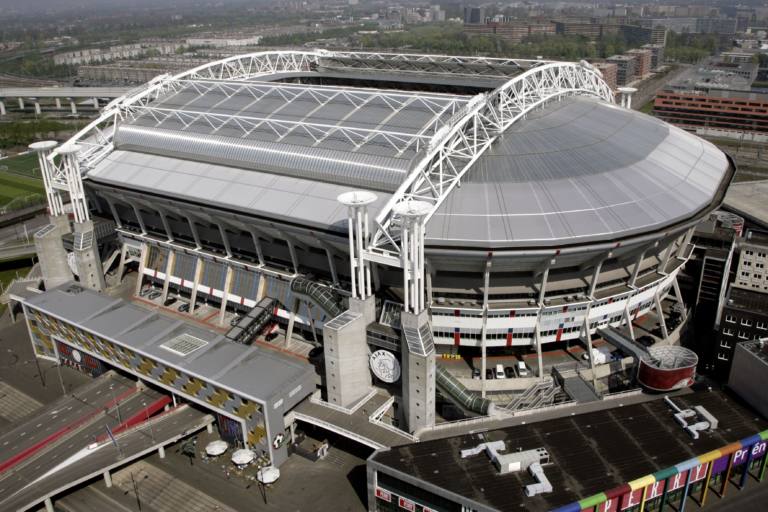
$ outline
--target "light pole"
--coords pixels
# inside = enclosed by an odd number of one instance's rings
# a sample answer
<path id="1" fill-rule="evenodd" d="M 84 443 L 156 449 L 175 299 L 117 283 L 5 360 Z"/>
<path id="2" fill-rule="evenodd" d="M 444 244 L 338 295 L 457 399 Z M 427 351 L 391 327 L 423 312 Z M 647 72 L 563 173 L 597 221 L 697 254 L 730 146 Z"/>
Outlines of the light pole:
<path id="1" fill-rule="evenodd" d="M 146 421 L 148 424 L 150 429 L 152 441 L 154 445 L 156 443 L 152 424 L 149 419 L 148 408 L 147 410 L 146 404 L 143 400 L 142 405 L 143 406 L 145 411 Z"/>
<path id="2" fill-rule="evenodd" d="M 110 384 L 109 388 L 113 399 L 113 403 L 115 404 L 117 413 L 118 420 L 118 424 L 122 423 L 120 411 L 119 407 L 119 403 L 115 397 L 114 390 L 114 384 Z"/>

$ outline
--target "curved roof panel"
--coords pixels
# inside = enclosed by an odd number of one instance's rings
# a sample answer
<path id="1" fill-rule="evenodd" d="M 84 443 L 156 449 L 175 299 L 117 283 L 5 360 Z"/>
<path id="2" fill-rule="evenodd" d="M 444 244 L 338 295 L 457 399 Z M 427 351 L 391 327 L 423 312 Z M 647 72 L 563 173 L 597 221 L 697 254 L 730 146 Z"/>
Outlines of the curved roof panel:
<path id="1" fill-rule="evenodd" d="M 547 105 L 512 126 L 478 160 L 457 188 L 444 202 L 427 225 L 427 243 L 433 245 L 500 247 L 529 246 L 557 246 L 601 240 L 614 240 L 671 225 L 691 217 L 711 204 L 730 175 L 728 158 L 712 144 L 649 116 L 586 97 L 570 97 Z"/>

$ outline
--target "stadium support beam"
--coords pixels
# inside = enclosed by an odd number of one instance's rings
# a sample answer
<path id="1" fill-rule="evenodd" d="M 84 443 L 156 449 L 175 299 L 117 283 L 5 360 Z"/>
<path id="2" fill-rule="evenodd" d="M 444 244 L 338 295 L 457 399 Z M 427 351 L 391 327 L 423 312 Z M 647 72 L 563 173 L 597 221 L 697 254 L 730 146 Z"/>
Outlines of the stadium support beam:
<path id="1" fill-rule="evenodd" d="M 107 203 L 114 220 L 117 228 L 123 228 L 122 222 L 117 212 L 115 204 L 113 199 L 110 195 L 106 194 L 102 194 L 102 198 L 103 197 Z"/>
<path id="2" fill-rule="evenodd" d="M 481 369 L 481 394 L 482 398 L 486 398 L 486 380 L 487 358 L 487 331 L 488 309 L 488 300 L 490 284 L 490 274 L 492 262 L 492 253 L 489 251 L 486 263 L 484 273 L 483 302 L 483 312 L 481 336 L 481 356 L 482 360 Z"/>
<path id="3" fill-rule="evenodd" d="M 600 273 L 602 269 L 603 263 L 612 257 L 612 253 L 610 250 L 607 254 L 603 255 L 599 261 L 595 264 L 594 268 L 589 285 L 589 290 L 588 297 L 593 300 L 598 282 Z"/>
<path id="4" fill-rule="evenodd" d="M 161 299 L 161 303 L 164 305 L 167 300 L 168 296 L 170 282 L 171 272 L 173 271 L 175 260 L 175 256 L 176 254 L 174 250 L 169 248 L 165 271 L 165 278 L 163 284 Z"/>
<path id="5" fill-rule="evenodd" d="M 662 331 L 663 336 L 665 340 L 668 338 L 669 334 L 663 312 L 661 299 L 657 290 L 654 294 L 654 299 L 656 307 L 656 312 L 659 319 L 659 323 Z"/>
<path id="6" fill-rule="evenodd" d="M 137 278 L 136 283 L 135 295 L 139 296 L 143 284 L 144 276 L 144 271 L 146 266 L 146 262 L 148 250 L 148 246 L 146 242 L 142 242 L 141 245 L 138 274 Z"/>
<path id="7" fill-rule="evenodd" d="M 538 312 L 534 329 L 534 339 L 536 347 L 537 361 L 537 376 L 540 380 L 543 376 L 543 360 L 542 349 L 541 344 L 542 344 L 540 332 L 540 324 L 542 316 L 543 310 L 543 305 L 540 305 L 539 312 Z"/>
<path id="8" fill-rule="evenodd" d="M 185 218 L 187 222 L 191 232 L 195 245 L 196 250 L 202 250 L 202 245 L 198 230 L 197 225 L 192 216 L 186 215 Z"/>
<path id="9" fill-rule="evenodd" d="M 635 285 L 640 269 L 643 260 L 646 254 L 646 250 L 643 250 L 638 256 L 634 264 L 630 280 L 628 284 L 629 287 L 634 289 Z"/>
<path id="10" fill-rule="evenodd" d="M 677 253 L 676 257 L 681 260 L 685 259 L 684 258 L 685 251 L 688 246 L 691 242 L 695 230 L 695 226 L 691 226 L 686 232 Z"/>
<path id="11" fill-rule="evenodd" d="M 147 235 L 147 231 L 145 221 L 144 223 L 143 217 L 138 206 L 132 201 L 128 202 L 131 206 L 137 219 L 142 235 Z"/>
<path id="12" fill-rule="evenodd" d="M 673 252 L 674 242 L 673 240 L 671 243 L 669 243 L 659 259 L 658 269 L 660 274 L 667 275 L 666 268 Z"/>
<path id="13" fill-rule="evenodd" d="M 227 258 L 232 258 L 232 252 L 230 243 L 229 238 L 226 231 L 226 228 L 221 222 L 215 221 L 217 227 L 224 247 Z"/>
<path id="14" fill-rule="evenodd" d="M 687 318 L 687 312 L 682 296 L 678 281 L 677 274 L 675 274 L 672 284 L 675 292 L 676 300 L 681 306 L 681 310 L 682 322 L 684 323 Z"/>
<path id="15" fill-rule="evenodd" d="M 629 306 L 629 301 L 628 298 L 625 302 L 623 314 L 630 336 L 633 341 L 636 339 L 634 330 L 633 321 L 630 313 Z"/>
<path id="16" fill-rule="evenodd" d="M 159 215 L 165 231 L 167 240 L 170 243 L 174 242 L 173 232 L 168 221 L 166 212 L 161 208 L 155 208 Z"/>
<path id="17" fill-rule="evenodd" d="M 593 301 L 589 301 L 587 307 L 582 328 L 582 339 L 587 347 L 588 358 L 591 372 L 592 374 L 592 381 L 593 389 L 597 392 L 597 378 L 595 368 L 595 363 L 593 350 L 591 329 L 590 322 L 590 314 Z"/>
<path id="18" fill-rule="evenodd" d="M 190 296 L 190 305 L 189 312 L 193 313 L 195 309 L 197 300 L 197 296 L 203 269 L 204 264 L 203 259 L 198 256 L 197 255 L 196 260 L 192 288 Z"/>
<path id="19" fill-rule="evenodd" d="M 222 291 L 222 296 L 220 308 L 218 321 L 219 325 L 224 325 L 224 319 L 229 295 L 231 290 L 234 272 L 231 265 L 227 265 L 227 269 L 226 274 L 224 287 Z"/>
<path id="20" fill-rule="evenodd" d="M 264 266 L 265 262 L 263 254 L 262 246 L 260 238 L 260 233 L 256 229 L 249 225 L 248 232 L 250 233 L 259 264 L 259 266 Z"/>

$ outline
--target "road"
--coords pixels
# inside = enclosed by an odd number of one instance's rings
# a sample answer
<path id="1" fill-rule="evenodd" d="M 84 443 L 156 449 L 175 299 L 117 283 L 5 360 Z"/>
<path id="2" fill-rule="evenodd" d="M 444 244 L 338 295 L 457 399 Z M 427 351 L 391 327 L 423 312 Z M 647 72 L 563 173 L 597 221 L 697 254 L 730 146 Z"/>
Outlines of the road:
<path id="1" fill-rule="evenodd" d="M 84 456 L 76 462 L 59 469 L 54 467 L 48 475 L 40 474 L 34 479 L 15 488 L 0 492 L 0 510 L 25 510 L 39 503 L 48 496 L 54 496 L 63 491 L 100 475 L 106 470 L 121 466 L 152 452 L 160 445 L 170 444 L 187 435 L 203 428 L 214 420 L 212 416 L 204 414 L 188 406 L 184 405 L 151 421 L 151 430 L 145 426 L 133 429 L 116 436 L 119 450 L 109 441 L 103 442 L 96 449 L 83 451 Z M 50 463 L 45 469 L 51 469 Z"/>
<path id="2" fill-rule="evenodd" d="M 641 83 L 638 88 L 638 92 L 633 95 L 632 102 L 632 109 L 639 110 L 650 101 L 653 100 L 657 92 L 665 85 L 677 79 L 689 69 L 691 65 L 681 64 L 677 64 L 677 68 L 662 76 L 652 78 Z"/>
<path id="3" fill-rule="evenodd" d="M 88 413 L 102 410 L 107 403 L 113 400 L 112 392 L 116 398 L 134 387 L 135 383 L 112 372 L 109 372 L 83 386 L 79 387 L 70 394 L 60 398 L 24 421 L 6 432 L 0 431 L 0 463 L 30 448 L 52 434 L 74 423 Z"/>
<path id="4" fill-rule="evenodd" d="M 106 433 L 107 425 L 113 432 L 122 421 L 141 412 L 145 408 L 145 404 L 150 404 L 162 396 L 155 391 L 143 390 L 127 397 L 116 407 L 94 413 L 88 407 L 82 412 L 79 420 L 62 430 L 55 431 L 43 440 L 52 439 L 42 447 L 31 453 L 15 451 L 25 457 L 0 475 L 0 496 L 10 496 L 37 479 L 52 467 L 65 461 Z M 34 426 L 41 431 L 46 424 L 39 423 Z M 107 404 L 112 401 L 109 391 Z M 0 501 L 0 510 L 5 510 Z M 78 424 L 85 415 L 85 421 Z M 72 411 L 78 411 L 77 406 Z M 31 430 L 30 435 L 36 433 Z"/>

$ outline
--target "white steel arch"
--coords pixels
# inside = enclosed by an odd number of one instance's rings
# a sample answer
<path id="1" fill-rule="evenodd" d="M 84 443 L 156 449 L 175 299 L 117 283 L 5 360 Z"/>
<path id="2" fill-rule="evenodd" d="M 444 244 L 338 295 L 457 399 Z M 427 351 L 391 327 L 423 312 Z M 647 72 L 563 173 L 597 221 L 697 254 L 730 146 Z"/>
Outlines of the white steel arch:
<path id="1" fill-rule="evenodd" d="M 375 233 L 366 251 L 367 259 L 399 265 L 398 229 L 391 208 L 397 201 L 408 198 L 429 201 L 433 206 L 426 222 L 475 160 L 502 131 L 527 112 L 551 98 L 567 94 L 591 94 L 612 102 L 614 96 L 597 71 L 585 64 L 556 63 L 548 61 L 389 53 L 311 51 L 266 51 L 230 57 L 202 65 L 175 75 L 162 75 L 108 104 L 100 116 L 51 153 L 48 158 L 52 165 L 51 189 L 69 191 L 72 185 L 81 190 L 82 185 L 69 183 L 92 168 L 112 151 L 115 132 L 119 123 L 139 111 L 151 109 L 151 102 L 188 84 L 190 80 L 219 81 L 225 82 L 244 81 L 272 74 L 311 71 L 324 59 L 341 61 L 351 59 L 366 63 L 349 67 L 358 68 L 369 65 L 371 69 L 396 69 L 402 71 L 403 66 L 429 74 L 456 74 L 450 66 L 460 66 L 462 71 L 480 76 L 493 74 L 492 69 L 529 69 L 491 93 L 475 97 L 456 112 L 449 123 L 430 137 L 420 133 L 405 142 L 393 137 L 391 144 L 408 146 L 415 140 L 427 147 L 426 154 L 413 169 L 404 183 L 377 219 Z M 77 144 L 78 176 L 74 175 L 61 158 L 67 148 Z"/>
<path id="2" fill-rule="evenodd" d="M 589 95 L 614 103 L 614 94 L 602 78 L 601 74 L 586 62 L 578 63 L 552 62 L 533 68 L 514 78 L 490 93 L 478 95 L 454 116 L 454 120 L 448 123 L 432 137 L 425 156 L 412 168 L 407 178 L 376 217 L 374 234 L 365 252 L 365 259 L 396 267 L 403 266 L 400 234 L 402 222 L 395 212 L 395 205 L 404 201 L 422 201 L 430 204 L 431 208 L 422 221 L 426 224 L 464 175 L 499 135 L 529 112 L 552 99 L 568 95 Z"/>

